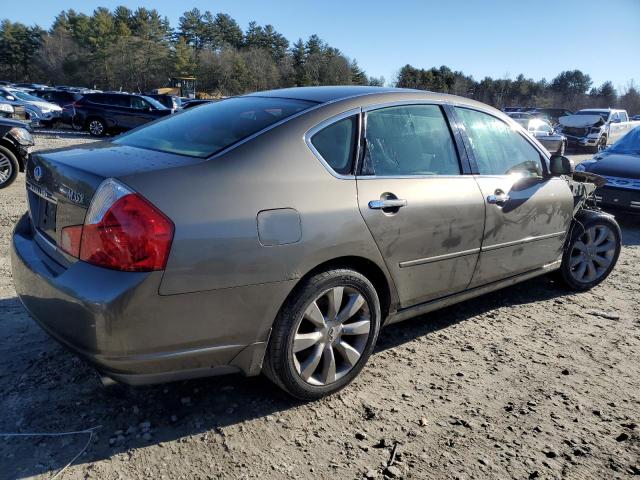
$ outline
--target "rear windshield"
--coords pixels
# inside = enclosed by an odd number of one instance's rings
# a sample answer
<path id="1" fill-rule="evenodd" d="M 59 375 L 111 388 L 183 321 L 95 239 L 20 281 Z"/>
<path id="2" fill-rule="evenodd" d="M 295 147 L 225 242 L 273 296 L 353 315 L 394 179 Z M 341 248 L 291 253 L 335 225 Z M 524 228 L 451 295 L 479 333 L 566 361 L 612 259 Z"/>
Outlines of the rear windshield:
<path id="1" fill-rule="evenodd" d="M 314 102 L 290 99 L 246 96 L 227 99 L 219 102 L 214 102 L 170 116 L 117 138 L 113 143 L 202 158 L 210 156 L 239 141 L 277 122 L 316 105 Z"/>

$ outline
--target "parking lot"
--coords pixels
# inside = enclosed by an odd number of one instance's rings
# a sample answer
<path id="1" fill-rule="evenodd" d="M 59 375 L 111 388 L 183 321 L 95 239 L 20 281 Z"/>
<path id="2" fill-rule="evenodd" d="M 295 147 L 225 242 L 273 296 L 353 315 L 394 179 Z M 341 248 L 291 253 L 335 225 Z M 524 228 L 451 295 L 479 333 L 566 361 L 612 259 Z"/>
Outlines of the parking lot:
<path id="1" fill-rule="evenodd" d="M 146 387 L 103 386 L 95 371 L 50 339 L 30 318 L 21 305 L 12 286 L 9 250 L 12 227 L 26 209 L 23 174 L 14 184 L 0 192 L 0 353 L 4 364 L 0 376 L 0 433 L 59 433 L 93 430 L 68 436 L 0 436 L 0 478 L 50 478 L 81 453 L 60 477 L 72 479 L 185 478 L 384 478 L 623 478 L 640 474 L 640 297 L 637 290 L 640 273 L 640 222 L 635 217 L 619 217 L 623 232 L 623 248 L 618 265 L 607 281 L 587 293 L 566 292 L 545 276 L 383 330 L 375 354 L 355 383 L 336 395 L 311 404 L 297 403 L 263 378 L 221 377 Z M 44 131 L 36 135 L 36 149 L 50 149 L 93 140 L 84 134 Z M 577 162 L 591 157 L 568 154 Z"/>

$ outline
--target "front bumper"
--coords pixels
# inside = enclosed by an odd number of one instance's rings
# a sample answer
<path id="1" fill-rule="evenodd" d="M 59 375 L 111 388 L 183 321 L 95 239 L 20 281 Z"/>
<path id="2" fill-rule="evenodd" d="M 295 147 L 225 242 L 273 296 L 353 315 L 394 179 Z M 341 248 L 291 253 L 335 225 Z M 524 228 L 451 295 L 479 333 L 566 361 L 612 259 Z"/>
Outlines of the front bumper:
<path id="1" fill-rule="evenodd" d="M 564 134 L 567 140 L 568 145 L 573 146 L 588 147 L 592 147 L 596 146 L 599 140 L 599 137 L 578 137 Z"/>
<path id="2" fill-rule="evenodd" d="M 631 212 L 640 213 L 640 190 L 632 190 L 609 187 L 605 186 L 596 190 L 595 193 L 596 199 L 599 205 L 605 208 L 612 208 Z"/>
<path id="3" fill-rule="evenodd" d="M 93 266 L 84 262 L 77 262 L 65 268 L 52 260 L 35 242 L 29 217 L 26 213 L 15 227 L 11 249 L 12 270 L 15 288 L 23 304 L 37 323 L 53 337 L 69 349 L 94 365 L 104 374 L 122 382 L 133 384 L 155 383 L 180 379 L 234 372 L 254 375 L 259 373 L 271 325 L 279 307 L 291 288 L 290 281 L 182 295 L 160 296 L 158 291 L 163 272 L 140 273 L 115 271 Z"/>

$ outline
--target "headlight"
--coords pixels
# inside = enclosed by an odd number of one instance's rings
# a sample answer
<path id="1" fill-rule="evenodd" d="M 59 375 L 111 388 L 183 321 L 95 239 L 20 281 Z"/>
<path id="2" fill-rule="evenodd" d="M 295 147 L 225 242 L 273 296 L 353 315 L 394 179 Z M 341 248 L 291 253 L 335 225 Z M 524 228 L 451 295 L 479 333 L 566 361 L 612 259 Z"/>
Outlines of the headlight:
<path id="1" fill-rule="evenodd" d="M 581 163 L 576 166 L 575 167 L 575 171 L 582 172 L 586 171 L 586 170 L 585 166 Z"/>
<path id="2" fill-rule="evenodd" d="M 9 132 L 21 145 L 30 146 L 34 144 L 33 136 L 25 129 L 20 127 L 13 127 Z"/>
<path id="3" fill-rule="evenodd" d="M 591 127 L 589 133 L 592 134 L 599 134 L 601 129 L 599 128 L 601 127 Z"/>
<path id="4" fill-rule="evenodd" d="M 3 103 L 0 103 L 0 112 L 4 112 L 13 114 L 14 113 L 14 109 L 12 105 Z"/>

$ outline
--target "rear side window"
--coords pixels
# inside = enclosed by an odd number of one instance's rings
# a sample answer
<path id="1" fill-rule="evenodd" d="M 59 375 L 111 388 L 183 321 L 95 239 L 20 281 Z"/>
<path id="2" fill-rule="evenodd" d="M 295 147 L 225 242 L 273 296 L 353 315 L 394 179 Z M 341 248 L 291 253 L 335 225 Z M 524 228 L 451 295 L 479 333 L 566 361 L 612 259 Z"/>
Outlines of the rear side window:
<path id="1" fill-rule="evenodd" d="M 504 122 L 490 115 L 477 111 L 463 108 L 455 107 L 456 112 L 463 124 L 466 133 L 469 139 L 480 175 L 499 175 L 522 174 L 530 176 L 543 176 L 542 160 L 538 151 L 517 132 Z"/>
<path id="2" fill-rule="evenodd" d="M 187 110 L 182 113 L 166 117 L 162 120 L 132 131 L 117 138 L 113 143 L 202 158 L 210 156 L 267 127 L 315 105 L 315 102 L 281 98 L 247 96 L 227 99 L 219 102 L 213 102 L 197 108 Z"/>
<path id="3" fill-rule="evenodd" d="M 367 114 L 366 129 L 366 149 L 362 174 L 382 176 L 433 175 L 460 175 L 459 161 L 450 130 L 441 108 L 436 105 L 406 105 L 408 106 L 390 107 L 372 111 Z"/>
<path id="4" fill-rule="evenodd" d="M 347 174 L 351 173 L 353 162 L 355 147 L 357 141 L 358 127 L 357 116 L 353 116 L 338 121 L 328 126 L 311 137 L 311 143 L 321 156 L 334 171 L 340 174 Z"/>
<path id="5" fill-rule="evenodd" d="M 628 120 L 628 116 L 626 112 L 619 112 L 620 121 L 623 122 L 627 122 Z"/>

